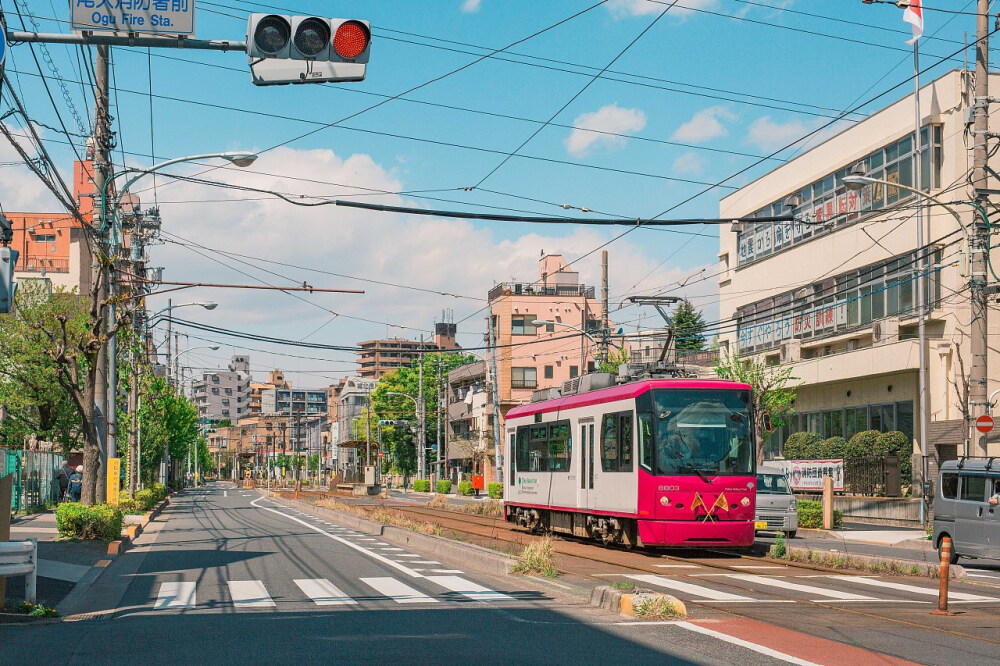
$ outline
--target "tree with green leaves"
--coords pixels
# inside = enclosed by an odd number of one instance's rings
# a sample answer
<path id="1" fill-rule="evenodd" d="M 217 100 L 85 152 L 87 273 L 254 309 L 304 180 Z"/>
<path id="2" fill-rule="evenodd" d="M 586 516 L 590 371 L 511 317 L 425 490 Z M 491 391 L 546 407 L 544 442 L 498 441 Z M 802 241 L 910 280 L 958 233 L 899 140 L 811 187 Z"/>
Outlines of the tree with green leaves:
<path id="1" fill-rule="evenodd" d="M 769 415 L 773 430 L 786 424 L 793 410 L 793 405 L 796 395 L 796 388 L 787 385 L 798 378 L 791 377 L 791 366 L 768 365 L 762 357 L 741 357 L 723 352 L 716 363 L 715 371 L 722 378 L 749 384 L 752 388 L 753 424 L 757 442 L 757 464 L 763 463 L 765 444 L 772 433 L 765 428 L 764 415 Z"/>
<path id="2" fill-rule="evenodd" d="M 59 289 L 52 294 L 38 281 L 25 281 L 17 293 L 14 311 L 9 315 L 0 318 L 0 405 L 6 409 L 8 418 L 0 422 L 0 442 L 9 445 L 19 445 L 21 441 L 33 435 L 40 439 L 58 444 L 64 453 L 79 449 L 83 442 L 80 412 L 70 391 L 62 384 L 58 367 L 49 353 L 50 342 L 39 326 L 57 328 L 60 316 L 66 319 L 67 340 L 79 341 L 86 336 L 86 301 L 74 293 Z"/>
<path id="3" fill-rule="evenodd" d="M 142 433 L 142 447 L 140 458 L 142 476 L 147 485 L 155 480 L 165 447 L 169 447 L 169 453 L 172 459 L 185 459 L 188 451 L 200 437 L 197 408 L 185 397 L 178 394 L 168 386 L 163 378 L 147 376 L 139 416 Z"/>
<path id="4" fill-rule="evenodd" d="M 689 300 L 684 299 L 678 306 L 672 317 L 675 340 L 675 350 L 680 351 L 700 351 L 704 349 L 706 341 L 704 333 L 706 326 L 701 311 L 696 309 Z"/>
<path id="5" fill-rule="evenodd" d="M 612 373 L 617 374 L 620 366 L 627 363 L 629 359 L 629 355 L 628 348 L 624 346 L 620 348 L 612 348 L 609 352 L 607 360 L 601 362 L 598 368 L 598 372 L 605 373 Z"/>

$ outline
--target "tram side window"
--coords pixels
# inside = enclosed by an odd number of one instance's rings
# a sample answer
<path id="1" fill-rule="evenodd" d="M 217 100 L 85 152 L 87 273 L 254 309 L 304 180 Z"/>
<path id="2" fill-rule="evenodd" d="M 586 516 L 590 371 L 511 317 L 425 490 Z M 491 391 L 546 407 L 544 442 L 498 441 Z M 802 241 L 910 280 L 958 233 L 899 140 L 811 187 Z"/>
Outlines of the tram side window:
<path id="1" fill-rule="evenodd" d="M 538 424 L 519 429 L 517 435 L 517 443 L 516 450 L 518 471 L 529 472 L 568 472 L 570 468 L 572 449 L 569 421 L 561 421 L 549 424 Z"/>
<path id="2" fill-rule="evenodd" d="M 652 433 L 652 417 L 648 414 L 639 414 L 639 446 L 640 458 L 639 463 L 642 468 L 652 473 L 653 453 L 655 446 Z"/>
<path id="3" fill-rule="evenodd" d="M 570 425 L 569 421 L 560 421 L 549 426 L 548 450 L 549 454 L 549 471 L 568 472 L 570 468 L 572 447 Z"/>
<path id="4" fill-rule="evenodd" d="M 513 487 L 514 484 L 514 467 L 516 464 L 516 435 L 511 433 L 509 445 L 508 458 L 511 468 L 508 474 L 508 484 Z"/>
<path id="5" fill-rule="evenodd" d="M 528 427 L 522 427 L 517 430 L 516 439 L 517 437 L 516 448 L 516 469 L 520 472 L 525 472 L 529 471 L 529 465 L 530 453 L 528 445 Z"/>
<path id="6" fill-rule="evenodd" d="M 633 429 L 632 412 L 620 412 L 606 415 L 602 418 L 601 447 L 602 470 L 606 472 L 632 472 Z"/>

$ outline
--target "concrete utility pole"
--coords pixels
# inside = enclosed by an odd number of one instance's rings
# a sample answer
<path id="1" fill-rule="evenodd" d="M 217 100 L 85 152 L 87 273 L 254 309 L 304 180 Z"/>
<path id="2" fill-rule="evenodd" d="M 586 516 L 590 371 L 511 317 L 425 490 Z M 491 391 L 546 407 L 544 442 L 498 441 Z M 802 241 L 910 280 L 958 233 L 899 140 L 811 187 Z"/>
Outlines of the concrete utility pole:
<path id="1" fill-rule="evenodd" d="M 608 250 L 602 251 L 602 281 L 601 304 L 602 329 L 606 332 L 610 330 L 609 310 Z M 609 338 L 606 333 L 602 338 L 600 349 L 601 357 L 600 361 L 606 361 L 608 358 L 608 346 Z"/>
<path id="2" fill-rule="evenodd" d="M 927 386 L 928 368 L 928 353 L 925 330 L 925 322 L 928 309 L 928 300 L 927 279 L 925 275 L 927 256 L 924 246 L 924 233 L 923 196 L 916 196 L 916 231 L 917 273 L 916 286 L 917 296 L 919 368 L 918 373 L 918 395 L 919 443 L 921 459 L 921 467 L 920 478 L 922 482 L 926 480 L 928 455 L 927 438 L 929 407 L 929 398 Z M 922 191 L 921 180 L 921 129 L 919 61 L 919 39 L 914 44 L 914 112 L 915 118 L 914 141 L 913 181 L 915 189 Z M 928 151 L 931 144 L 930 129 L 928 127 Z"/>
<path id="3" fill-rule="evenodd" d="M 437 357 L 438 363 L 437 381 L 436 442 L 437 461 L 440 478 L 445 478 L 445 468 L 447 464 L 447 460 L 442 455 L 442 380 L 442 354 L 439 349 Z"/>
<path id="4" fill-rule="evenodd" d="M 100 230 L 105 224 L 101 195 L 104 191 L 111 161 L 110 151 L 112 139 L 110 122 L 109 71 L 110 46 L 100 44 L 96 47 L 95 70 L 95 93 L 94 171 L 93 227 Z M 99 464 L 96 470 L 96 502 L 104 502 L 107 496 L 106 477 L 108 450 L 108 343 L 104 341 L 97 352 L 94 394 L 94 407 L 98 433 Z M 102 328 L 105 338 L 113 323 L 109 321 L 107 304 L 109 293 L 108 286 L 111 275 L 106 262 L 114 258 L 107 255 L 110 247 L 107 237 L 95 239 L 98 250 L 94 258 L 92 283 L 99 285 L 97 297 L 103 323 Z"/>
<path id="5" fill-rule="evenodd" d="M 426 438 L 425 429 L 425 411 L 423 385 L 423 360 L 424 338 L 421 334 L 418 361 L 418 387 L 417 410 L 418 426 L 417 447 L 418 478 L 425 479 Z"/>
<path id="6" fill-rule="evenodd" d="M 492 312 L 491 308 L 490 316 L 487 317 L 488 339 L 488 344 L 490 351 L 490 369 L 488 373 L 488 383 L 490 384 L 493 404 L 494 422 L 494 442 L 496 466 L 496 481 L 503 484 L 503 460 L 501 438 L 501 429 L 499 399 L 499 377 L 497 372 L 495 339 Z"/>
<path id="7" fill-rule="evenodd" d="M 987 259 L 986 254 L 989 250 L 989 238 L 987 232 L 987 221 L 980 212 L 988 206 L 987 144 L 988 138 L 988 66 L 989 0 L 978 0 L 974 110 L 973 184 L 975 200 L 978 206 L 974 216 L 974 228 L 971 237 L 971 327 L 970 336 L 971 358 L 968 413 L 973 423 L 978 415 L 990 413 L 987 398 L 988 309 L 987 300 Z M 985 436 L 979 434 L 969 422 L 968 427 L 972 436 L 977 437 L 978 455 L 986 456 L 987 452 Z M 970 454 L 976 449 L 970 446 Z"/>

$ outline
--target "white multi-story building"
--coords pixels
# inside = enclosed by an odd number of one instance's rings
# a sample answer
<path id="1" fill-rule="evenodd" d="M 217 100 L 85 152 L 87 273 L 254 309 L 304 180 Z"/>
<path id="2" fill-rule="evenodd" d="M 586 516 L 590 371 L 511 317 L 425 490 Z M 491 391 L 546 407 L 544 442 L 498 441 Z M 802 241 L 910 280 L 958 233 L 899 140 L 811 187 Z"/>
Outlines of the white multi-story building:
<path id="1" fill-rule="evenodd" d="M 900 430 L 914 439 L 915 453 L 919 453 L 920 432 L 918 374 L 921 349 L 917 338 L 918 274 L 923 273 L 929 309 L 925 322 L 928 409 L 927 444 L 931 464 L 978 450 L 968 445 L 967 401 L 959 397 L 966 383 L 971 362 L 969 338 L 971 313 L 963 234 L 950 210 L 955 210 L 971 229 L 971 208 L 959 203 L 943 208 L 896 187 L 872 184 L 851 192 L 842 179 L 862 162 L 869 177 L 914 186 L 914 102 L 912 94 L 848 128 L 725 197 L 720 204 L 720 218 L 795 216 L 796 222 L 746 222 L 724 227 L 720 235 L 719 278 L 723 350 L 744 355 L 762 355 L 769 363 L 790 365 L 799 386 L 793 421 L 770 440 L 771 454 L 778 454 L 788 433 L 803 430 L 847 438 L 863 429 Z M 954 70 L 922 87 L 920 95 L 921 135 L 921 189 L 947 203 L 972 199 L 968 178 L 972 162 L 969 116 L 973 88 L 970 73 Z M 917 247 L 917 202 L 923 202 L 924 248 Z M 987 360 L 991 368 L 1000 368 L 1000 357 L 993 344 Z M 1000 332 L 996 315 L 991 314 L 990 335 Z M 1000 445 L 989 443 L 991 455 L 1000 455 Z M 990 77 L 993 87 L 1000 85 L 1000 77 Z M 988 391 L 998 385 L 991 377 Z"/>
<path id="2" fill-rule="evenodd" d="M 250 412 L 250 364 L 249 357 L 245 355 L 233 355 L 227 371 L 204 372 L 201 379 L 192 383 L 193 398 L 198 410 L 200 420 L 206 423 L 217 423 L 224 420 L 230 420 L 233 424 Z"/>

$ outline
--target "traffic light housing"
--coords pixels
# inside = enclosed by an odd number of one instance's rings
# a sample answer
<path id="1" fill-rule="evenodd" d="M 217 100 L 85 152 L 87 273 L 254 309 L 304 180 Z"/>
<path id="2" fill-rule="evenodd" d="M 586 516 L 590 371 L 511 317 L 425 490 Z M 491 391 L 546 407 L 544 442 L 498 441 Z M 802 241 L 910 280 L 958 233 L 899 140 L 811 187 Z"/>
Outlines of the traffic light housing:
<path id="1" fill-rule="evenodd" d="M 0 314 L 5 314 L 10 312 L 13 306 L 17 284 L 14 280 L 14 274 L 19 253 L 5 245 L 0 246 Z"/>
<path id="2" fill-rule="evenodd" d="M 365 77 L 370 54 L 371 34 L 369 22 L 362 20 L 256 13 L 249 16 L 247 36 L 247 50 L 253 83 L 258 86 L 309 83 L 362 81 Z"/>

